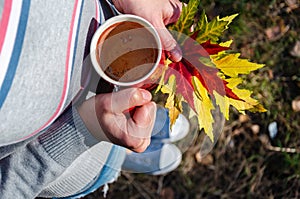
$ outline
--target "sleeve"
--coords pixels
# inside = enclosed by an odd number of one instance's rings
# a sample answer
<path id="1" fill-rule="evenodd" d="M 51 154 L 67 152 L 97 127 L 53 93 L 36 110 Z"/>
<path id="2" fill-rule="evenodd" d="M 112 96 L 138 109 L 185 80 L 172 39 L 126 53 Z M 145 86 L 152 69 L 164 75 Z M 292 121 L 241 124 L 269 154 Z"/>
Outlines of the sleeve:
<path id="1" fill-rule="evenodd" d="M 118 15 L 123 14 L 119 11 L 118 10 L 114 5 L 113 1 L 111 0 L 106 0 L 106 1 L 110 7 L 113 11 L 114 16 L 115 15 Z"/>
<path id="2" fill-rule="evenodd" d="M 10 147 L 12 146 L 2 147 L 1 148 L 2 159 L 0 159 L 0 177 L 1 183 L 0 196 L 3 198 L 35 198 L 43 189 L 43 188 L 56 179 L 79 155 L 98 142 L 88 131 L 85 126 L 75 108 L 69 107 L 54 123 L 39 136 L 22 146 Z M 8 155 L 3 155 L 6 151 Z"/>

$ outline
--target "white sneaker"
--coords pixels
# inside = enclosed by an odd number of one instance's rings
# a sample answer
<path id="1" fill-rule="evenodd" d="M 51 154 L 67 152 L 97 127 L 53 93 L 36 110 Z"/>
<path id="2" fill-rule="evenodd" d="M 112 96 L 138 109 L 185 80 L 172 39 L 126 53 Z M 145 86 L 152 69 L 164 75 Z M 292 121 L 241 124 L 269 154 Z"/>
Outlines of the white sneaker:
<path id="1" fill-rule="evenodd" d="M 190 124 L 184 115 L 180 114 L 171 129 L 170 126 L 170 122 L 168 114 L 168 110 L 164 108 L 157 108 L 156 119 L 151 138 L 151 142 L 147 149 L 142 153 L 137 153 L 133 152 L 126 155 L 125 160 L 122 166 L 122 170 L 129 171 L 139 173 L 144 173 L 154 175 L 160 175 L 165 174 L 175 169 L 179 166 L 182 159 L 182 154 L 179 148 L 169 142 L 175 142 L 184 138 L 188 133 L 190 129 Z"/>
<path id="2" fill-rule="evenodd" d="M 170 129 L 170 122 L 168 114 L 168 110 L 164 108 L 158 108 L 157 111 L 156 115 L 156 119 L 152 133 L 151 139 L 153 140 L 157 140 L 159 139 L 163 142 L 175 142 L 180 140 L 184 138 L 188 133 L 190 129 L 190 124 L 189 122 L 184 115 L 180 114 L 179 115 L 173 126 Z"/>
<path id="3" fill-rule="evenodd" d="M 137 173 L 143 173 L 153 175 L 162 175 L 172 171 L 177 168 L 180 164 L 182 159 L 182 154 L 178 148 L 173 144 L 152 142 L 146 150 L 145 152 L 141 153 L 137 153 L 133 152 L 129 154 L 127 154 L 124 162 L 122 166 L 122 170 Z"/>

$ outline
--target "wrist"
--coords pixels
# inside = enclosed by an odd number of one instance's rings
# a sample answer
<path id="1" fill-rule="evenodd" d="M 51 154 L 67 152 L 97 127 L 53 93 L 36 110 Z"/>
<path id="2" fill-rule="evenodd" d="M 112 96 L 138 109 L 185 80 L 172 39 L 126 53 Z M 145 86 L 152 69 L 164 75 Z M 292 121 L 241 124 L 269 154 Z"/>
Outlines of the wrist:
<path id="1" fill-rule="evenodd" d="M 110 142 L 109 140 L 106 136 L 98 121 L 95 108 L 95 99 L 96 98 L 92 97 L 77 108 L 77 110 L 80 116 L 85 124 L 86 127 L 93 136 L 99 141 L 106 141 Z"/>

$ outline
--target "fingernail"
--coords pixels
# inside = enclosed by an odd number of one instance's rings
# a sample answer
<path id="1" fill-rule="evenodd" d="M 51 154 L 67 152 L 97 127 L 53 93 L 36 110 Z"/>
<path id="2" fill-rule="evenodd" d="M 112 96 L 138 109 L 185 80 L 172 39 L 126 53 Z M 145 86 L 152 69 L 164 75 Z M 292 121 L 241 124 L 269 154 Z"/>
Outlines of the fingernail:
<path id="1" fill-rule="evenodd" d="M 156 112 L 157 108 L 155 103 L 153 101 L 152 104 L 153 102 L 153 107 L 151 108 L 151 112 L 152 111 L 155 116 L 156 114 Z"/>
<path id="2" fill-rule="evenodd" d="M 141 89 L 140 90 L 140 91 L 144 100 L 150 101 L 152 97 L 151 93 L 148 91 Z"/>
<path id="3" fill-rule="evenodd" d="M 171 53 L 171 54 L 173 61 L 178 62 L 182 59 L 182 52 L 178 49 L 176 48 L 172 50 Z"/>
<path id="4" fill-rule="evenodd" d="M 154 123 L 155 117 L 154 117 L 156 114 L 156 104 L 154 102 L 150 102 L 151 106 L 150 104 L 149 112 L 147 114 L 148 120 L 147 124 L 149 125 L 150 123 Z"/>

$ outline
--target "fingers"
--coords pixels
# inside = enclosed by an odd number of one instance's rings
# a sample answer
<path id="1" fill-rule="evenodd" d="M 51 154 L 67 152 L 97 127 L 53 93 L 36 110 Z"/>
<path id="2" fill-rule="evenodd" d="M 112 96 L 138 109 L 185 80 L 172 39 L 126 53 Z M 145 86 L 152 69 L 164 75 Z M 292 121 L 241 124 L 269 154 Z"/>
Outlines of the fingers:
<path id="1" fill-rule="evenodd" d="M 155 103 L 151 102 L 139 108 L 135 111 L 135 113 L 132 118 L 128 120 L 127 125 L 127 131 L 131 133 L 130 134 L 127 145 L 131 146 L 130 149 L 136 152 L 142 152 L 147 148 L 150 143 L 150 139 L 155 120 L 156 112 L 156 107 Z"/>
<path id="2" fill-rule="evenodd" d="M 170 1 L 170 3 L 172 7 L 172 12 L 171 17 L 168 18 L 168 21 L 165 21 L 165 25 L 172 23 L 178 22 L 176 21 L 179 19 L 182 9 L 182 3 L 178 0 L 172 0 L 174 1 Z"/>
<path id="3" fill-rule="evenodd" d="M 182 58 L 182 52 L 180 47 L 176 41 L 167 29 L 163 26 L 158 29 L 158 33 L 161 39 L 162 45 L 164 50 L 166 50 L 170 55 L 170 59 L 175 62 L 179 62 Z"/>
<path id="4" fill-rule="evenodd" d="M 180 47 L 169 31 L 167 30 L 166 25 L 171 23 L 175 23 L 179 18 L 182 10 L 182 3 L 178 0 L 170 0 L 169 2 L 172 8 L 168 10 L 169 9 L 165 9 L 165 13 L 163 13 L 164 19 L 164 21 L 157 21 L 156 27 L 160 28 L 159 29 L 158 32 L 161 39 L 162 45 L 165 51 L 166 50 L 170 55 L 170 59 L 175 62 L 179 62 L 182 58 L 182 52 Z"/>
<path id="5" fill-rule="evenodd" d="M 111 104 L 111 108 L 112 112 L 117 113 L 121 113 L 133 107 L 140 106 L 150 102 L 152 97 L 151 93 L 148 91 L 143 89 L 135 88 L 130 88 L 128 89 L 122 90 L 118 92 L 112 93 Z"/>
<path id="6" fill-rule="evenodd" d="M 154 102 L 151 102 L 151 93 L 146 90 L 138 88 L 131 88 L 129 89 L 121 90 L 121 91 L 109 94 L 103 94 L 97 95 L 96 105 L 97 109 L 97 116 L 99 123 L 105 134 L 113 143 L 123 146 L 132 150 L 136 152 L 143 152 L 147 147 L 150 143 L 150 139 L 155 119 L 156 113 L 156 106 Z M 132 117 L 129 117 L 122 113 L 132 107 L 137 107 Z"/>

